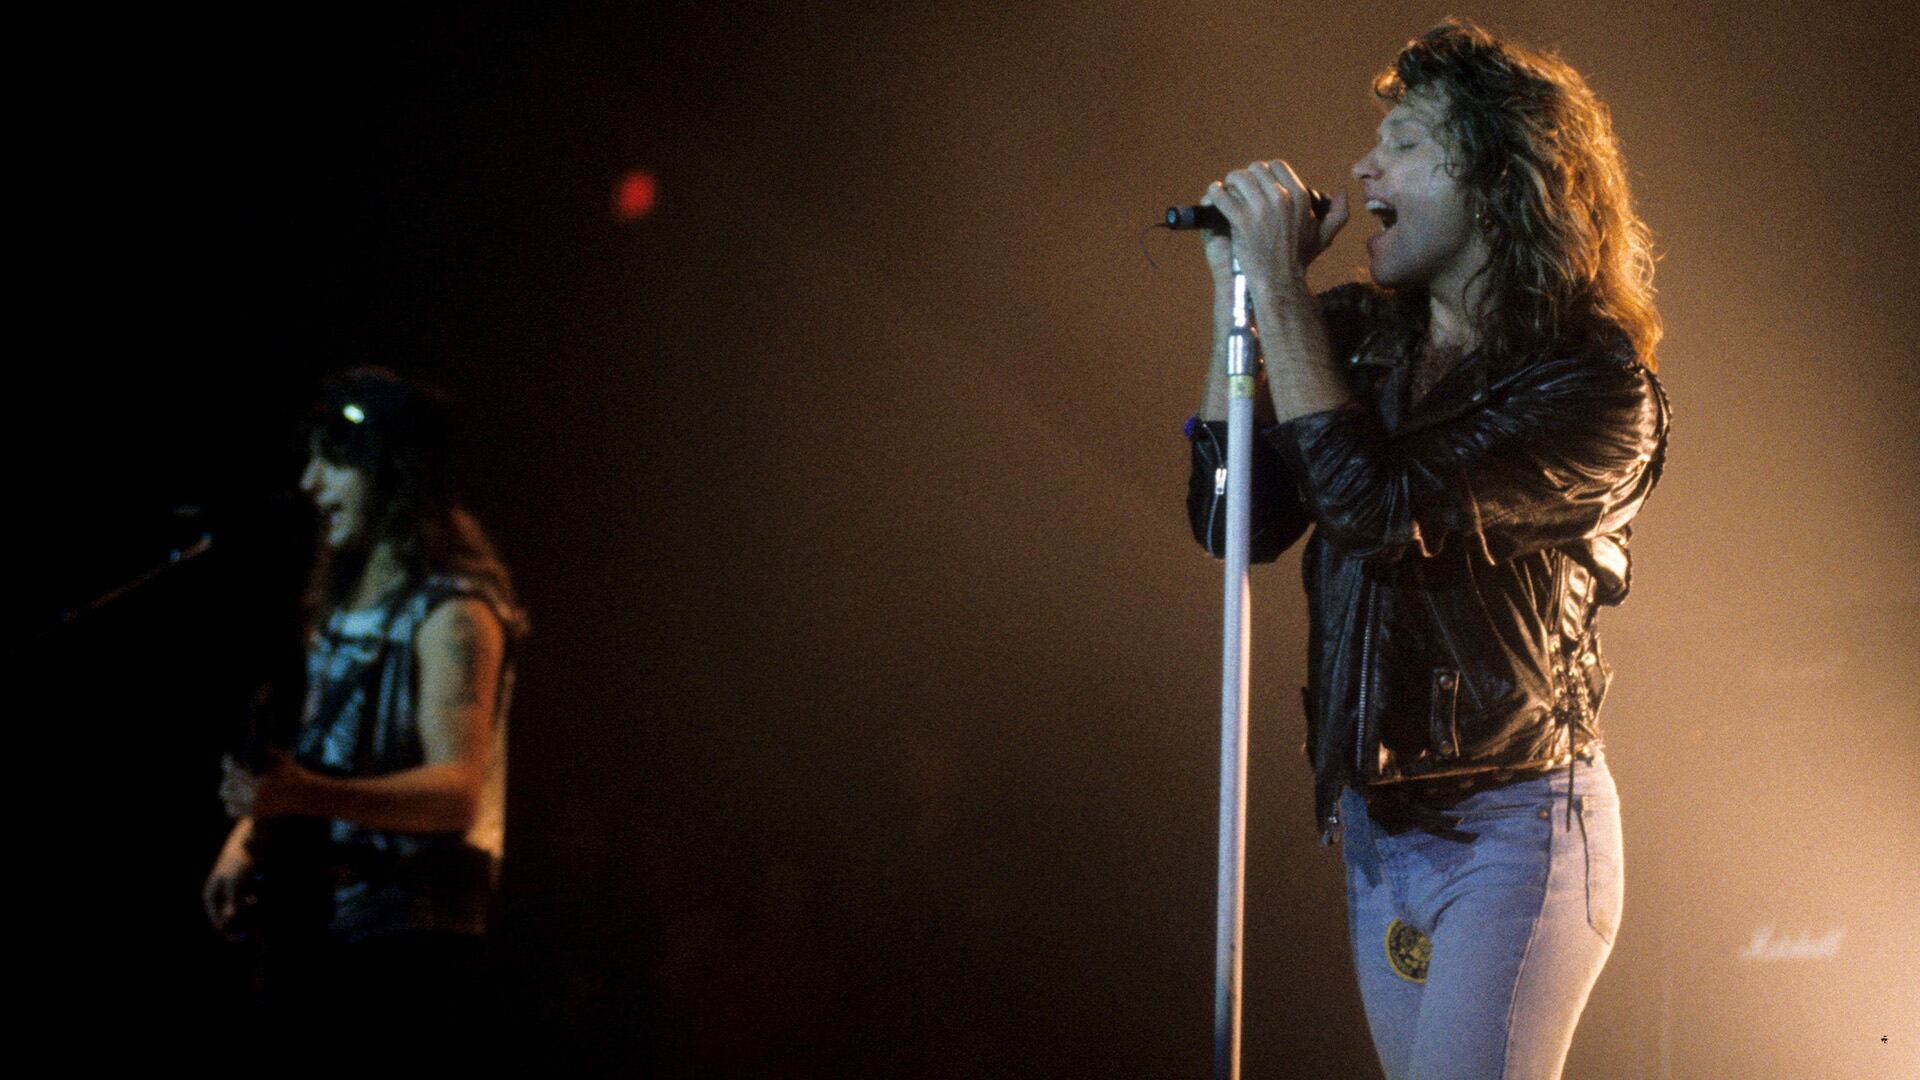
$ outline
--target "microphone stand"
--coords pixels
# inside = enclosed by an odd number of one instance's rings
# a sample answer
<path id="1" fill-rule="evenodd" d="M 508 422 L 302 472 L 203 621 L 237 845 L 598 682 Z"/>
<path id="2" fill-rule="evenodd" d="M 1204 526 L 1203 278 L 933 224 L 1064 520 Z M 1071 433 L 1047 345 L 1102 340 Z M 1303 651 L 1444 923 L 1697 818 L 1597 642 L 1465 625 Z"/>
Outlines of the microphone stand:
<path id="1" fill-rule="evenodd" d="M 117 586 L 76 607 L 62 612 L 54 622 L 42 628 L 36 636 L 43 638 L 76 624 L 82 620 L 112 605 L 126 595 L 145 586 L 185 564 L 208 553 L 212 547 L 212 534 L 203 533 L 197 540 L 185 546 L 171 550 L 164 560 Z"/>
<path id="2" fill-rule="evenodd" d="M 1243 902 L 1244 891 L 1250 623 L 1249 577 L 1251 461 L 1255 393 L 1260 364 L 1258 334 L 1252 317 L 1246 278 L 1236 256 L 1233 261 L 1233 325 L 1227 344 L 1226 372 L 1229 391 L 1224 577 L 1219 852 L 1217 887 L 1214 1080 L 1240 1080 Z M 1228 221 L 1215 206 L 1169 206 L 1164 218 L 1167 228 L 1228 231 Z M 1322 219 L 1332 207 L 1327 195 L 1307 190 L 1312 217 Z"/>
<path id="3" fill-rule="evenodd" d="M 1246 278 L 1236 257 L 1233 262 L 1233 327 L 1227 342 L 1226 372 L 1229 386 L 1221 719 L 1221 747 L 1218 878 L 1217 882 L 1214 1080 L 1240 1080 L 1243 917 L 1242 906 L 1244 891 L 1250 623 L 1249 570 L 1252 432 L 1259 357 L 1257 332 L 1252 319 Z"/>

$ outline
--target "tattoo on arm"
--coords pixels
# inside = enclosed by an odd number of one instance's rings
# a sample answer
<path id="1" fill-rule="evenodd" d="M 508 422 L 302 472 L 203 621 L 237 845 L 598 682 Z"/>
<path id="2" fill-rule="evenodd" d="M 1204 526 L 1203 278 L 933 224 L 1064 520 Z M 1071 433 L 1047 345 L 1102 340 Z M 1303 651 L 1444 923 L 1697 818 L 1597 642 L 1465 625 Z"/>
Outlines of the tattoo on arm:
<path id="1" fill-rule="evenodd" d="M 466 676 L 454 679 L 449 704 L 470 707 L 479 704 L 479 688 L 474 677 L 477 647 L 473 613 L 464 609 L 464 604 L 448 628 L 442 651 L 445 661 L 453 670 Z"/>
<path id="2" fill-rule="evenodd" d="M 458 759 L 467 755 L 477 737 L 482 740 L 492 721 L 491 713 L 502 649 L 501 630 L 490 610 L 477 600 L 459 600 L 434 613 L 423 626 L 419 643 L 421 668 L 420 730 L 430 759 Z"/>

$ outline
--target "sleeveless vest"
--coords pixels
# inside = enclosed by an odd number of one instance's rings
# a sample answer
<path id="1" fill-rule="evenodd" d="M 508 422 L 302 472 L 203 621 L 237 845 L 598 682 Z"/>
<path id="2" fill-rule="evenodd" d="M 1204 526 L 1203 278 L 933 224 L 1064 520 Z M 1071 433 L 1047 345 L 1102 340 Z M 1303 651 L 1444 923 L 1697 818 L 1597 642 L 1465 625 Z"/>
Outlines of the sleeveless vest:
<path id="1" fill-rule="evenodd" d="M 376 830 L 338 819 L 326 823 L 325 872 L 333 884 L 332 914 L 326 934 L 335 941 L 354 942 L 405 929 L 475 934 L 483 932 L 503 845 L 506 720 L 512 689 L 514 644 L 525 628 L 521 612 L 489 582 L 465 575 L 438 574 L 391 594 L 377 607 L 334 612 L 311 639 L 307 657 L 307 691 L 293 757 L 304 767 L 337 777 L 374 778 L 426 763 L 417 722 L 418 662 L 413 645 L 420 626 L 441 603 L 460 597 L 485 602 L 501 623 L 506 644 L 496 702 L 491 752 L 478 817 L 466 832 L 420 833 Z"/>

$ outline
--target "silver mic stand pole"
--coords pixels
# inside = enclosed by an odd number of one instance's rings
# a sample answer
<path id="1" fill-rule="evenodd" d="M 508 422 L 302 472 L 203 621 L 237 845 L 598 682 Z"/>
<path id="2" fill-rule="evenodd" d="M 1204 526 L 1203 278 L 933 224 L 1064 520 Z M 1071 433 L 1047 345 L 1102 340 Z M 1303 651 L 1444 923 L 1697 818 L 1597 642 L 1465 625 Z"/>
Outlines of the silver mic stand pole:
<path id="1" fill-rule="evenodd" d="M 1228 339 L 1226 367 L 1229 390 L 1221 728 L 1222 743 L 1217 894 L 1214 1080 L 1240 1080 L 1243 917 L 1242 906 L 1244 892 L 1249 663 L 1251 611 L 1248 593 L 1252 440 L 1259 355 L 1257 332 L 1252 319 L 1246 279 L 1236 256 L 1233 263 L 1233 327 Z"/>

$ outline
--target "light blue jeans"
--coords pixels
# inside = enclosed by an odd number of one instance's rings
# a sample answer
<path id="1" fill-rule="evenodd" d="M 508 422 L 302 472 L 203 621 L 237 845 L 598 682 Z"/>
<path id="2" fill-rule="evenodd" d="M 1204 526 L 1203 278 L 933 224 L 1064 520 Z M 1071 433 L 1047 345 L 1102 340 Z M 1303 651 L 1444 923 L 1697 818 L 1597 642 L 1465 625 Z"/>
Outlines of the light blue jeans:
<path id="1" fill-rule="evenodd" d="M 1369 816 L 1363 797 L 1348 789 L 1341 803 L 1353 954 L 1372 1038 L 1388 1080 L 1551 1080 L 1560 1076 L 1578 1018 L 1611 950 L 1622 907 L 1624 883 L 1618 796 L 1603 756 L 1578 768 L 1569 827 L 1567 770 L 1473 794 L 1446 811 L 1471 840 L 1415 829 L 1391 835 Z"/>

